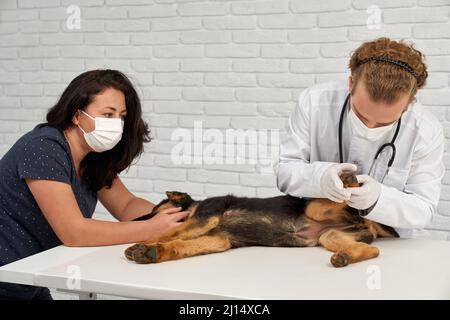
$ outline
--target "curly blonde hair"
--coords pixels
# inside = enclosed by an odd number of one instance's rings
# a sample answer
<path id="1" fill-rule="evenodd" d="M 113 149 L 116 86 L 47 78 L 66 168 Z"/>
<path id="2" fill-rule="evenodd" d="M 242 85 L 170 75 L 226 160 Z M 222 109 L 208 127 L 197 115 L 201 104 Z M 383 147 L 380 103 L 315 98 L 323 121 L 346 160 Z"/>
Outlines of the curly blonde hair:
<path id="1" fill-rule="evenodd" d="M 427 67 L 424 62 L 424 55 L 410 44 L 405 42 L 404 40 L 396 41 L 384 37 L 363 44 L 353 52 L 349 64 L 354 90 L 359 80 L 363 80 L 370 96 L 375 102 L 382 101 L 388 103 L 396 102 L 399 96 L 406 93 L 410 95 L 410 102 L 416 101 L 416 92 L 424 86 L 428 75 L 427 71 Z M 381 57 L 398 61 L 411 67 L 415 75 L 398 65 L 384 61 L 372 60 L 366 61 L 371 57 Z"/>

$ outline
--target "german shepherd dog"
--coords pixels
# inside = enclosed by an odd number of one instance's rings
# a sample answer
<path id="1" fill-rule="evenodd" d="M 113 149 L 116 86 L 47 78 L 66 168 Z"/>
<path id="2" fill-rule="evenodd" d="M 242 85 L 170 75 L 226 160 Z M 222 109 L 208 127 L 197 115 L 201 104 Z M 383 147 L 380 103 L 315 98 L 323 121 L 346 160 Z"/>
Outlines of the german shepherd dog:
<path id="1" fill-rule="evenodd" d="M 181 225 L 171 234 L 158 239 L 133 245 L 124 251 L 128 259 L 142 264 L 169 261 L 199 255 L 226 251 L 231 248 L 248 246 L 301 247 L 322 246 L 335 253 L 331 256 L 331 264 L 335 267 L 343 267 L 349 264 L 377 257 L 379 253 L 379 249 L 369 244 L 377 237 L 399 237 L 393 228 L 367 220 L 359 216 L 356 210 L 343 203 L 337 203 L 327 199 L 307 199 L 294 197 L 287 195 L 268 198 L 249 198 L 230 195 L 208 198 L 202 201 L 195 201 L 186 192 L 166 192 L 167 198 L 160 202 L 146 218 L 150 218 L 165 208 L 180 207 L 191 212 Z M 352 172 L 344 172 L 340 177 L 345 187 L 357 187 L 361 186 Z"/>

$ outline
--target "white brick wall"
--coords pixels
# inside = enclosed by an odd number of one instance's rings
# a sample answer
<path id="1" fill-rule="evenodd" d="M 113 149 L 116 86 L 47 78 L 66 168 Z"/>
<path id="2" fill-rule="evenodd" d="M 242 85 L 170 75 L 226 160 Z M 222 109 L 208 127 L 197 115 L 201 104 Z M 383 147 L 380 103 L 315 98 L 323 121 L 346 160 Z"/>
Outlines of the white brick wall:
<path id="1" fill-rule="evenodd" d="M 450 216 L 450 25 L 449 16 L 450 0 L 344 0 L 340 1 L 308 0 L 89 0 L 0 0 L 0 157 L 4 154 L 19 137 L 44 119 L 45 113 L 65 87 L 77 74 L 93 68 L 115 68 L 126 72 L 136 84 L 143 100 L 145 118 L 149 120 L 155 140 L 146 147 L 146 152 L 130 171 L 122 175 L 125 183 L 136 194 L 158 203 L 166 189 L 186 190 L 199 198 L 231 192 L 242 195 L 265 196 L 278 194 L 273 173 L 261 170 L 258 164 L 190 164 L 175 165 L 170 161 L 171 135 L 174 129 L 180 127 L 192 129 L 196 120 L 203 119 L 203 128 L 217 129 L 223 132 L 228 128 L 282 129 L 300 92 L 310 85 L 332 79 L 344 79 L 348 76 L 347 64 L 350 53 L 362 42 L 381 36 L 411 39 L 426 54 L 430 73 L 428 85 L 419 95 L 419 102 L 433 111 L 444 126 L 447 139 L 445 161 L 447 168 L 439 211 Z M 81 30 L 70 30 L 66 25 L 67 7 L 74 4 L 81 8 Z M 371 13 L 366 11 L 371 4 L 381 9 L 381 24 L 379 29 L 371 29 L 365 26 Z M 98 214 L 106 211 L 99 205 Z"/>

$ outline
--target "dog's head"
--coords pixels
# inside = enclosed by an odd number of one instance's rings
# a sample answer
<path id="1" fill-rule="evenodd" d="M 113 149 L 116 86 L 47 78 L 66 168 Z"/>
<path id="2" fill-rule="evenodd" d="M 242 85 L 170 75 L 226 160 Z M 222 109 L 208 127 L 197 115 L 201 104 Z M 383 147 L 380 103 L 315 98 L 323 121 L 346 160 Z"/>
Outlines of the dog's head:
<path id="1" fill-rule="evenodd" d="M 183 192 L 173 191 L 166 191 L 166 194 L 167 198 L 162 200 L 159 204 L 154 207 L 151 214 L 155 214 L 161 211 L 166 209 L 178 207 L 182 207 L 183 211 L 187 210 L 194 202 L 194 201 L 190 196 L 189 194 Z"/>

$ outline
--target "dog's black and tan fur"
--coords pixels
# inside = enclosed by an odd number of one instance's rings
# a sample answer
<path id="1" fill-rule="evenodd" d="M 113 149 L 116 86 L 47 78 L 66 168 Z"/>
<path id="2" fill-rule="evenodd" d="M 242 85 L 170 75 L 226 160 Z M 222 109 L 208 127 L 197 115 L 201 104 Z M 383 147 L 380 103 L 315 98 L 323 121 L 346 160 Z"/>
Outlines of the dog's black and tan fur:
<path id="1" fill-rule="evenodd" d="M 377 257 L 380 250 L 369 244 L 377 237 L 398 237 L 394 229 L 362 218 L 351 208 L 344 203 L 336 203 L 326 199 L 303 199 L 287 195 L 269 198 L 252 198 L 236 197 L 231 195 L 209 198 L 202 201 L 194 201 L 188 194 L 179 192 L 167 192 L 167 198 L 155 207 L 149 217 L 167 208 L 180 207 L 191 212 L 185 222 L 170 235 L 157 240 L 141 243 L 128 248 L 124 253 L 127 258 L 138 263 L 156 263 L 198 255 L 225 251 L 231 248 L 251 246 L 307 247 L 320 245 L 333 252 L 331 262 L 334 267 L 341 267 L 353 263 Z M 341 177 L 345 187 L 355 187 L 360 186 L 352 173 L 344 173 Z"/>

